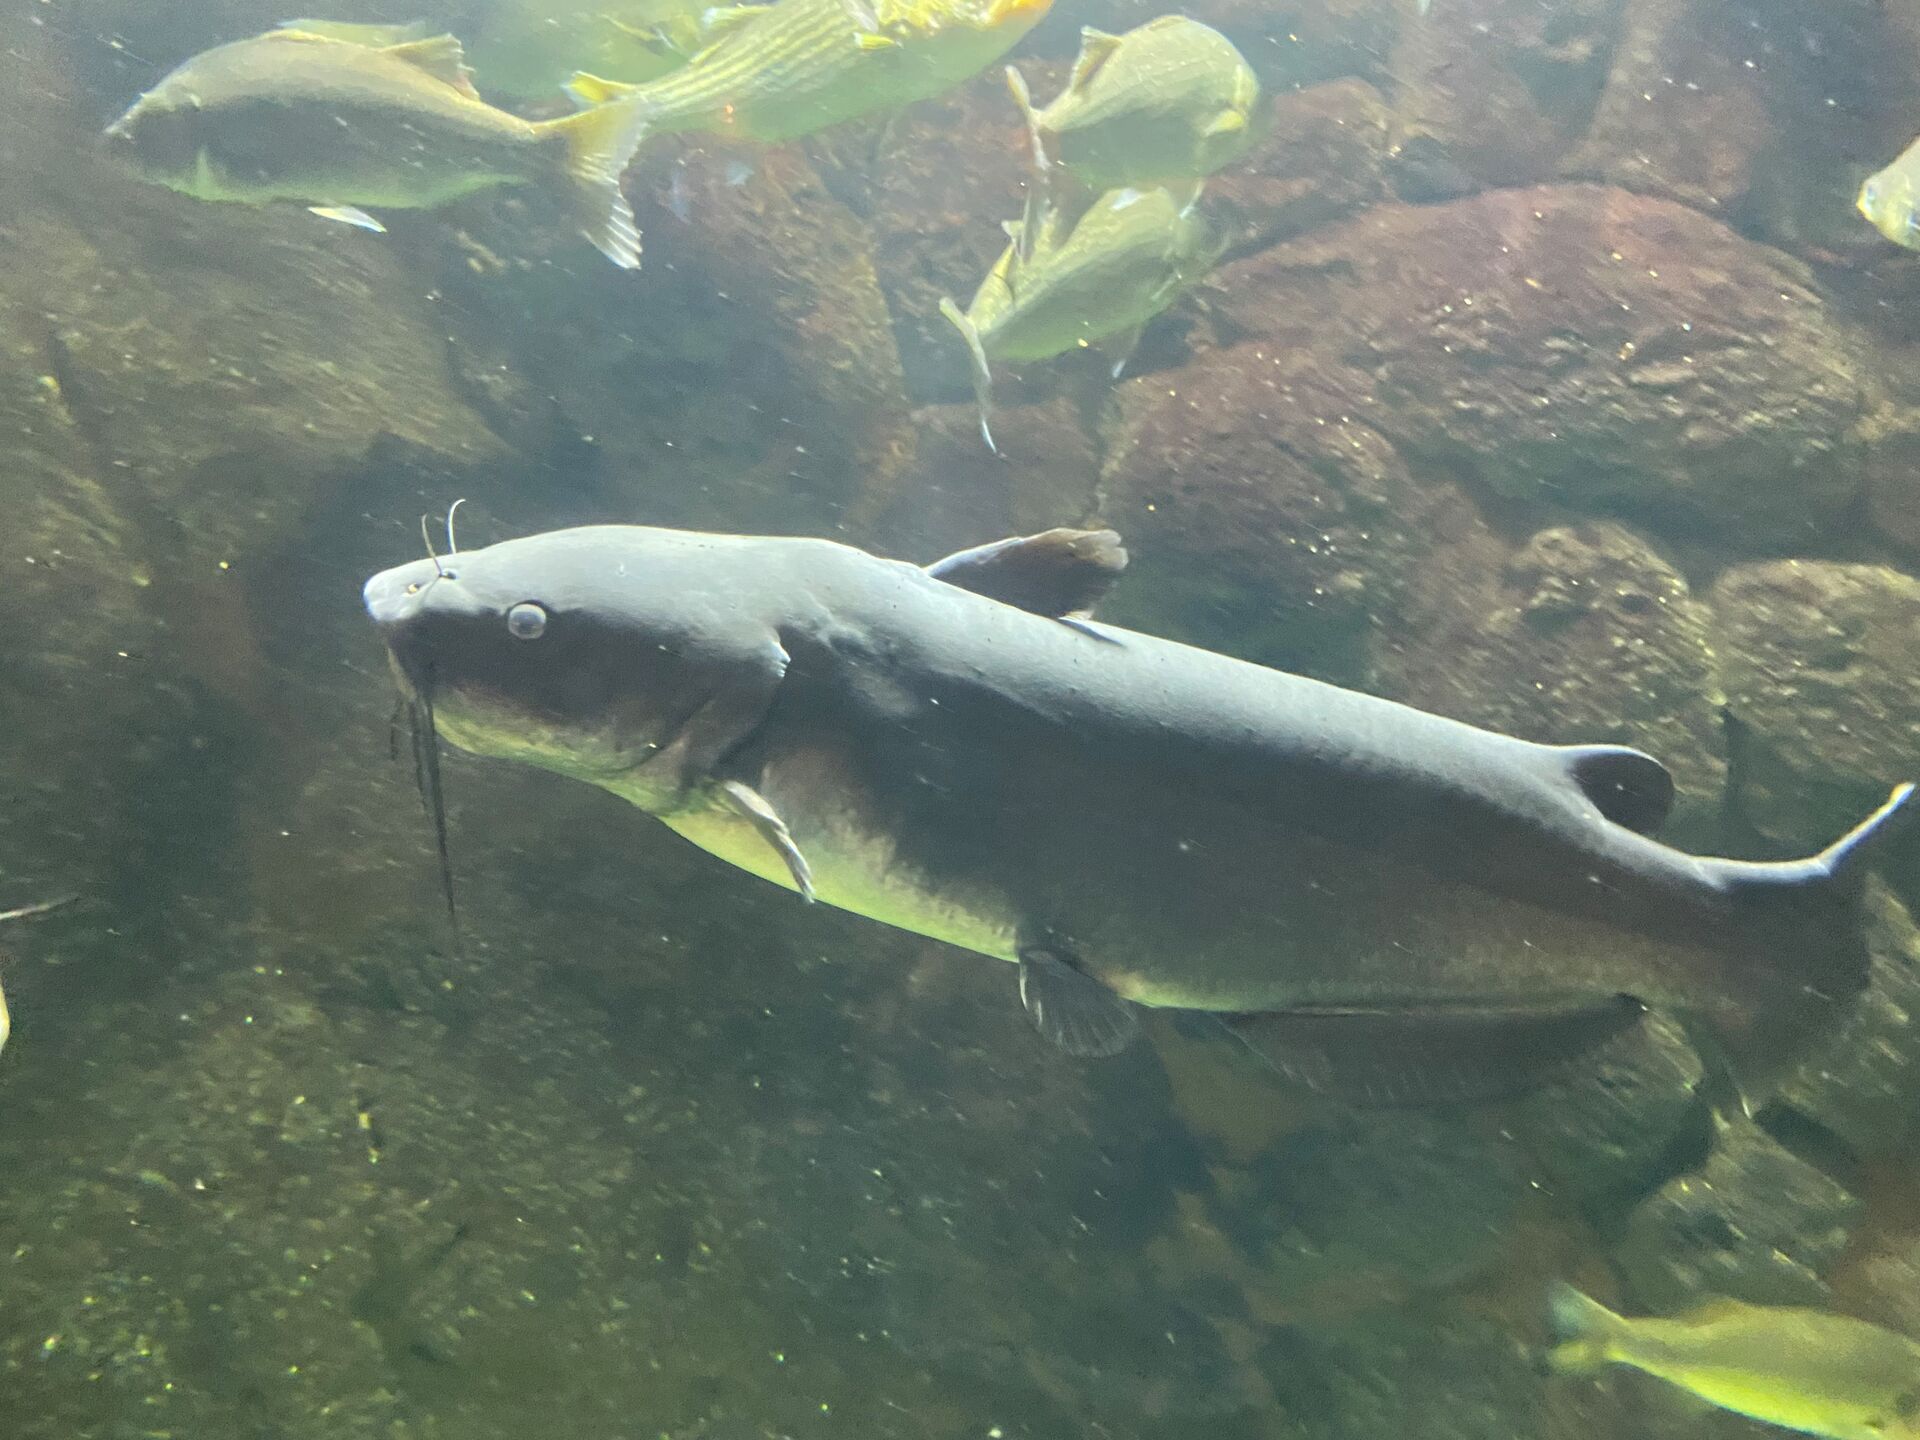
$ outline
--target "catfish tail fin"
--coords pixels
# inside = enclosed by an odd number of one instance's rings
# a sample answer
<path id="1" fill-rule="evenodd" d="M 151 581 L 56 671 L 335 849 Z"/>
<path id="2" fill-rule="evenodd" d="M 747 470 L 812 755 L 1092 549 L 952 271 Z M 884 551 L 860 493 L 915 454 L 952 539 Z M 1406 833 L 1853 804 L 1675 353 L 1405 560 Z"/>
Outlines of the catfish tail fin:
<path id="1" fill-rule="evenodd" d="M 622 189 L 622 176 L 647 133 L 653 109 L 642 95 L 628 94 L 573 116 L 540 123 L 535 129 L 544 136 L 559 136 L 565 144 L 564 168 L 571 187 L 577 221 L 584 236 L 612 262 L 623 269 L 637 269 L 640 263 L 641 238 L 634 215 Z"/>
<path id="2" fill-rule="evenodd" d="M 1553 1373 L 1568 1375 L 1592 1375 L 1615 1361 L 1618 1343 L 1631 1323 L 1569 1284 L 1560 1281 L 1551 1288 L 1548 1299 L 1550 1321 L 1556 1344 L 1545 1356 L 1546 1365 Z"/>
<path id="3" fill-rule="evenodd" d="M 943 297 L 940 303 L 940 312 L 960 333 L 969 351 L 981 433 L 984 441 L 990 451 L 999 454 L 990 429 L 992 379 L 989 363 L 977 328 L 950 297 Z"/>
<path id="4" fill-rule="evenodd" d="M 1812 857 L 1786 862 L 1704 861 L 1733 906 L 1733 925 L 1746 950 L 1762 959 L 1739 977 L 1742 1004 L 1735 1010 L 1690 1017 L 1689 1026 L 1721 1065 L 1748 1113 L 1803 1054 L 1807 1040 L 1832 1027 L 1867 983 L 1870 963 L 1862 904 L 1868 872 L 1887 847 L 1920 821 L 1913 784 L 1902 784 L 1873 812 L 1842 837 Z"/>

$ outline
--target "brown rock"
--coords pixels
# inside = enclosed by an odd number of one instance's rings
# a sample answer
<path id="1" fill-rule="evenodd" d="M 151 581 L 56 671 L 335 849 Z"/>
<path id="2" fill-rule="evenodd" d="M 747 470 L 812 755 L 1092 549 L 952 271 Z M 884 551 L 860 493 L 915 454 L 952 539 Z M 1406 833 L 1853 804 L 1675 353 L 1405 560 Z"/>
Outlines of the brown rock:
<path id="1" fill-rule="evenodd" d="M 1774 542 L 1832 524 L 1861 487 L 1856 428 L 1877 402 L 1850 333 L 1835 323 L 1793 262 L 1680 205 L 1595 187 L 1573 186 L 1495 192 L 1433 207 L 1381 206 L 1357 219 L 1226 268 L 1211 287 L 1221 325 L 1268 342 L 1312 349 L 1301 363 L 1350 386 L 1345 403 L 1412 455 L 1427 454 L 1505 493 L 1577 508 L 1628 508 L 1695 531 L 1703 521 L 1747 539 Z"/>
<path id="2" fill-rule="evenodd" d="M 1378 650 L 1384 691 L 1413 704 L 1524 738 L 1560 743 L 1617 742 L 1644 748 L 1671 768 L 1679 790 L 1668 838 L 1710 841 L 1725 782 L 1719 686 L 1709 642 L 1709 615 L 1680 574 L 1643 539 L 1615 523 L 1591 522 L 1542 530 L 1513 552 L 1483 529 L 1436 554 L 1416 578 L 1405 621 Z"/>
<path id="3" fill-rule="evenodd" d="M 1364 677 L 1373 618 L 1391 610 L 1400 586 L 1426 546 L 1436 510 L 1464 502 L 1449 486 L 1418 486 L 1394 448 L 1288 351 L 1252 343 L 1202 354 L 1180 370 L 1135 379 L 1120 388 L 1103 470 L 1101 518 L 1121 529 L 1133 557 L 1132 572 L 1102 612 L 1112 619 L 1180 635 L 1262 661 L 1355 681 Z"/>
<path id="4" fill-rule="evenodd" d="M 1767 837 L 1795 851 L 1825 844 L 1882 800 L 1891 784 L 1920 774 L 1920 673 L 1914 665 L 1914 637 L 1920 633 L 1920 580 L 1883 566 L 1785 560 L 1737 566 L 1721 576 L 1708 596 L 1729 704 L 1748 738 L 1739 757 L 1741 792 L 1749 818 Z"/>
<path id="5" fill-rule="evenodd" d="M 1271 101 L 1271 127 L 1259 146 L 1240 162 L 1209 179 L 1204 207 L 1234 251 L 1247 252 L 1302 234 L 1386 197 L 1391 115 L 1381 94 L 1363 79 L 1346 78 L 1283 94 Z"/>
<path id="6" fill-rule="evenodd" d="M 1490 185 L 1526 184 L 1547 177 L 1561 152 L 1578 137 L 1594 110 L 1609 69 L 1624 0 L 1570 0 L 1548 8 L 1525 0 L 1453 0 L 1400 31 L 1391 66 L 1399 84 L 1396 102 L 1396 140 L 1433 142 L 1449 161 Z"/>
<path id="7" fill-rule="evenodd" d="M 1729 210 L 1744 199 L 1775 133 L 1764 90 L 1777 81 L 1771 65 L 1765 72 L 1745 62 L 1754 58 L 1750 11 L 1691 0 L 1627 0 L 1620 40 L 1593 123 L 1577 147 L 1560 162 L 1559 173 L 1680 201 L 1710 212 Z"/>

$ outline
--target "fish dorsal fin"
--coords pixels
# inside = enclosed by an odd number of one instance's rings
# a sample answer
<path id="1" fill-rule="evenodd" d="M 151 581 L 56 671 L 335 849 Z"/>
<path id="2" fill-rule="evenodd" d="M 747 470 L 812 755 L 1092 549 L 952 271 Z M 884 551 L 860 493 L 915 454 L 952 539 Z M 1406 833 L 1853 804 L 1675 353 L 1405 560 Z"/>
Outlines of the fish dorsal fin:
<path id="1" fill-rule="evenodd" d="M 1099 72 L 1117 51 L 1122 42 L 1122 37 L 1090 27 L 1083 27 L 1081 48 L 1068 82 L 1068 89 L 1076 94 L 1084 92 Z"/>
<path id="2" fill-rule="evenodd" d="M 1607 820 L 1640 834 L 1649 835 L 1658 830 L 1671 812 L 1675 791 L 1673 777 L 1663 764 L 1647 754 L 1627 747 L 1608 745 L 1562 747 L 1566 774 Z"/>
<path id="3" fill-rule="evenodd" d="M 452 34 L 444 34 L 384 47 L 380 53 L 412 65 L 457 90 L 468 98 L 478 99 L 479 95 L 472 83 L 472 70 L 465 65 L 462 43 Z"/>
<path id="4" fill-rule="evenodd" d="M 1116 531 L 1057 528 L 1031 536 L 1010 538 L 959 552 L 926 567 L 928 575 L 963 589 L 1051 619 L 1086 613 L 1110 587 L 1127 564 L 1127 554 Z"/>
<path id="5" fill-rule="evenodd" d="M 1385 1108 L 1480 1103 L 1519 1095 L 1550 1082 L 1638 1023 L 1646 1008 L 1634 998 L 1622 995 L 1595 1002 L 1528 1008 L 1401 1006 L 1328 1007 L 1221 1017 L 1231 1032 L 1283 1077 L 1329 1097 L 1354 1105 Z"/>

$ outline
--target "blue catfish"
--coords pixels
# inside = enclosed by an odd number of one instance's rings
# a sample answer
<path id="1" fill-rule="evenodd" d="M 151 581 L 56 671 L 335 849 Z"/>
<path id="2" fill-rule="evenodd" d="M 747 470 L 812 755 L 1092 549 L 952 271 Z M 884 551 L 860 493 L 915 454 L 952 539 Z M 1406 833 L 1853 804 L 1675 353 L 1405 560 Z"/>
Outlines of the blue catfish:
<path id="1" fill-rule="evenodd" d="M 1530 744 L 1369 696 L 1086 618 L 1127 557 L 1113 532 L 1058 530 L 984 546 L 923 568 L 826 541 L 600 526 L 545 533 L 379 573 L 363 595 L 418 718 L 427 769 L 437 734 L 465 750 L 543 767 L 619 794 L 724 861 L 815 900 L 1016 965 L 1020 1000 L 1041 1032 L 1073 1054 L 1113 1054 L 1135 1035 L 1142 1006 L 1206 1012 L 1289 1076 L 1348 1099 L 1477 1101 L 1534 1085 L 1634 1024 L 1649 1004 L 1673 1011 L 1733 1081 L 1755 1087 L 1862 987 L 1867 965 L 1859 907 L 1865 863 L 1909 812 L 1910 786 L 1821 854 L 1777 864 L 1697 857 L 1649 838 L 1670 807 L 1673 782 L 1656 760 L 1626 747 Z"/>

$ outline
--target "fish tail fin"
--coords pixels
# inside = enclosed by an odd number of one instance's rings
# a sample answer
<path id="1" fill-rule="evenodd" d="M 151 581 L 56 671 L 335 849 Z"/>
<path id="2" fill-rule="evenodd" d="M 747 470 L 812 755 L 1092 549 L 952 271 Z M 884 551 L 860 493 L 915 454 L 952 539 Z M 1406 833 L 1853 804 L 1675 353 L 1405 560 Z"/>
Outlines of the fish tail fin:
<path id="1" fill-rule="evenodd" d="M 989 450 L 998 453 L 990 428 L 991 408 L 991 370 L 977 327 L 950 297 L 943 297 L 939 305 L 940 312 L 959 332 L 968 349 L 982 437 Z"/>
<path id="2" fill-rule="evenodd" d="M 1750 1112 L 1770 1087 L 1798 1059 L 1809 1039 L 1831 1028 L 1867 983 L 1870 963 L 1863 901 L 1868 873 L 1890 845 L 1920 822 L 1914 784 L 1902 784 L 1873 812 L 1821 852 L 1801 860 L 1774 862 L 1715 860 L 1702 862 L 1734 906 L 1736 931 L 1764 961 L 1735 978 L 1745 1004 L 1733 1011 L 1691 1017 L 1736 1089 L 1741 1107 Z"/>
<path id="3" fill-rule="evenodd" d="M 1032 103 L 1030 90 L 1022 74 L 1017 67 L 1010 65 L 1005 68 L 1006 82 L 1028 132 L 1036 171 L 1044 176 L 1051 170 L 1051 162 L 1046 150 L 1038 115 Z"/>
<path id="4" fill-rule="evenodd" d="M 639 268 L 642 240 L 635 217 L 622 189 L 622 176 L 648 131 L 653 109 L 641 95 L 630 94 L 573 116 L 545 122 L 536 127 L 542 134 L 561 137 L 565 145 L 564 168 L 570 183 L 578 223 L 585 238 L 621 269 Z"/>
<path id="5" fill-rule="evenodd" d="M 1548 1295 L 1549 1320 L 1556 1343 L 1544 1358 L 1550 1372 L 1565 1375 L 1592 1375 L 1615 1361 L 1622 1341 L 1631 1323 L 1566 1282 L 1555 1282 Z"/>
<path id="6" fill-rule="evenodd" d="M 575 71 L 564 85 L 565 92 L 580 106 L 590 108 L 604 105 L 631 95 L 640 86 L 603 78 L 584 71 Z"/>

